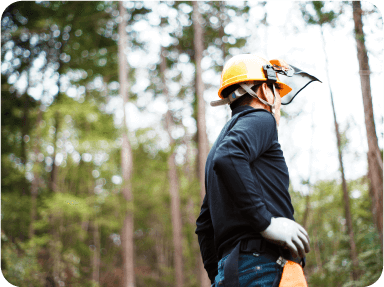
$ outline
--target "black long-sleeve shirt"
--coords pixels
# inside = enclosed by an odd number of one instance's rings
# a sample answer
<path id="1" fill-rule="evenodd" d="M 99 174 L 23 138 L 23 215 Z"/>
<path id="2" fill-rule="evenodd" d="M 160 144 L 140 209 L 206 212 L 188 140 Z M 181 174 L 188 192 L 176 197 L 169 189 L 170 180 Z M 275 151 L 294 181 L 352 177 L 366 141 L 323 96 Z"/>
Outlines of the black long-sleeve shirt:
<path id="1" fill-rule="evenodd" d="M 205 181 L 206 193 L 197 222 L 197 227 L 195 232 L 198 236 L 201 253 L 205 267 L 212 282 L 217 274 L 217 265 L 225 248 L 236 245 L 239 240 L 250 238 L 261 238 L 260 232 L 265 230 L 269 226 L 272 217 L 284 217 L 294 220 L 293 215 L 294 211 L 288 190 L 289 184 L 289 178 L 288 169 L 278 139 L 275 119 L 268 111 L 247 106 L 240 106 L 233 110 L 231 120 L 225 125 L 209 153 L 205 168 Z"/>

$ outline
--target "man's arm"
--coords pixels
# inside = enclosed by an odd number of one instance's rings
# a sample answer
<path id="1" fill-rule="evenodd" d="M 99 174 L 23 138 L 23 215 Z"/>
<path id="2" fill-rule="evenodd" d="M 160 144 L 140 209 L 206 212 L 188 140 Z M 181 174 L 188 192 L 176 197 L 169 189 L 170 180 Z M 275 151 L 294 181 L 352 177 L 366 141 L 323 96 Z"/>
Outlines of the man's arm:
<path id="1" fill-rule="evenodd" d="M 214 279 L 218 272 L 218 260 L 214 244 L 214 232 L 210 214 L 207 200 L 207 196 L 205 196 L 202 205 L 200 214 L 196 222 L 197 227 L 195 232 L 198 236 L 199 245 L 202 258 L 204 265 L 212 284 L 214 283 Z"/>
<path id="2" fill-rule="evenodd" d="M 258 175 L 254 176 L 250 165 L 254 161 L 271 146 L 273 139 L 277 136 L 276 123 L 272 115 L 261 112 L 254 112 L 240 118 L 236 124 L 221 142 L 217 149 L 213 160 L 214 164 L 213 168 L 220 180 L 224 183 L 225 189 L 232 201 L 237 209 L 249 223 L 257 233 L 263 231 L 271 224 L 272 215 L 268 210 L 264 202 L 264 198 L 258 177 Z"/>

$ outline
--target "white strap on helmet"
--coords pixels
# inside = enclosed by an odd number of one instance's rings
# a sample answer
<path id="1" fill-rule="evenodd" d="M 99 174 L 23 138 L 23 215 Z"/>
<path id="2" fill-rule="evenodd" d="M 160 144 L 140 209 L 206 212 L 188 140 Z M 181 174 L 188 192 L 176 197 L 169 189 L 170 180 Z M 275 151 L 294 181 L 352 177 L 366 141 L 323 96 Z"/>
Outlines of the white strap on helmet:
<path id="1" fill-rule="evenodd" d="M 256 98 L 261 102 L 266 105 L 271 107 L 272 113 L 273 116 L 275 112 L 276 93 L 275 91 L 275 87 L 272 83 L 273 89 L 274 98 L 274 102 L 275 103 L 271 104 L 264 100 L 258 97 L 257 95 L 251 88 L 256 85 L 256 82 L 249 82 L 247 83 L 239 83 L 240 87 L 237 89 L 227 97 L 223 99 L 217 101 L 213 101 L 209 104 L 212 106 L 218 106 L 232 103 L 236 100 L 242 96 L 247 93 L 251 95 L 252 97 Z"/>
<path id="2" fill-rule="evenodd" d="M 256 93 L 251 89 L 250 84 L 240 83 L 239 85 L 249 94 L 255 98 L 256 98 L 264 104 L 271 107 L 272 114 L 273 116 L 275 112 L 275 108 L 276 96 L 275 88 L 274 84 L 272 84 L 273 88 L 274 100 L 273 104 L 271 104 L 264 100 L 258 97 Z M 253 86 L 252 83 L 251 85 Z"/>

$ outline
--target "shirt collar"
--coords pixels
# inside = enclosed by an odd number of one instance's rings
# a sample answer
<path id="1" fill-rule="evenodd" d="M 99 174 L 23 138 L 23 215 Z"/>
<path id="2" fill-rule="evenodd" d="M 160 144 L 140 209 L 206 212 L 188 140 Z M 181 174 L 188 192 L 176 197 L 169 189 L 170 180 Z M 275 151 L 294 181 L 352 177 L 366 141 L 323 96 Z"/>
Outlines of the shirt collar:
<path id="1" fill-rule="evenodd" d="M 236 107 L 233 111 L 232 109 L 232 117 L 239 113 L 244 111 L 249 110 L 256 109 L 254 108 L 248 105 L 242 105 L 244 106 L 240 106 Z M 258 110 L 264 111 L 270 113 L 267 110 L 263 109 L 257 109 Z"/>

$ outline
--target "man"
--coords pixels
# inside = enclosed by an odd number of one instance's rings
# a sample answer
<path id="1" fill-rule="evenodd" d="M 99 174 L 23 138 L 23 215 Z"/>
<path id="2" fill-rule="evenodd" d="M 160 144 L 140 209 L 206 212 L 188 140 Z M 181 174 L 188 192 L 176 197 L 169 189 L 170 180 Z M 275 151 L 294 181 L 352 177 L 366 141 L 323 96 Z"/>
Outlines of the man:
<path id="1" fill-rule="evenodd" d="M 305 229 L 295 222 L 293 215 L 294 211 L 288 190 L 289 184 L 288 169 L 278 140 L 277 129 L 280 118 L 281 99 L 293 89 L 279 80 L 276 73 L 290 77 L 298 75 L 302 78 L 309 78 L 304 87 L 316 78 L 282 61 L 269 61 L 254 55 L 245 54 L 232 57 L 223 68 L 219 93 L 221 100 L 210 103 L 214 106 L 229 103 L 233 114 L 231 120 L 225 125 L 209 153 L 206 163 L 205 172 L 206 193 L 197 222 L 196 231 L 205 268 L 213 286 L 278 286 L 282 278 L 293 278 L 297 281 L 280 286 L 306 286 L 302 267 L 305 263 L 305 253 L 309 253 L 309 238 Z M 287 270 L 291 270 L 289 276 L 283 274 Z M 287 102 L 292 101 L 296 93 Z"/>

